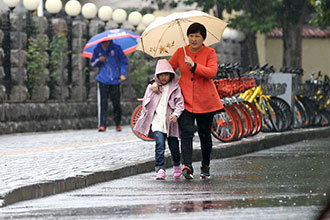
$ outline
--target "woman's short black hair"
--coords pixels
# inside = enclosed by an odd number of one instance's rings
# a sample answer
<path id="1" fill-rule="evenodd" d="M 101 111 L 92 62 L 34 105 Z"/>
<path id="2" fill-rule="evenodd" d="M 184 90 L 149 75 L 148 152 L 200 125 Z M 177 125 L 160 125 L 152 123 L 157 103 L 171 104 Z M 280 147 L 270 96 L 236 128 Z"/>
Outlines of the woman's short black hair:
<path id="1" fill-rule="evenodd" d="M 202 35 L 203 39 L 207 39 L 206 38 L 207 35 L 205 26 L 201 24 L 196 22 L 196 23 L 191 24 L 187 30 L 187 36 L 189 36 L 189 34 L 195 33 L 199 33 L 198 32 Z"/>

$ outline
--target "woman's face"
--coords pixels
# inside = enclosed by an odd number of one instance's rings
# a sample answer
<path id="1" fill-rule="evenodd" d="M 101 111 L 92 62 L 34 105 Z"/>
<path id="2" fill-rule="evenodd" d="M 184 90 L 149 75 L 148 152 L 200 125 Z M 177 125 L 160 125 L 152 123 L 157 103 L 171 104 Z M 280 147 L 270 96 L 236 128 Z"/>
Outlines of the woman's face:
<path id="1" fill-rule="evenodd" d="M 190 47 L 194 50 L 192 51 L 197 51 L 202 48 L 204 40 L 201 34 L 199 32 L 197 33 L 192 33 L 188 35 L 188 39 Z"/>

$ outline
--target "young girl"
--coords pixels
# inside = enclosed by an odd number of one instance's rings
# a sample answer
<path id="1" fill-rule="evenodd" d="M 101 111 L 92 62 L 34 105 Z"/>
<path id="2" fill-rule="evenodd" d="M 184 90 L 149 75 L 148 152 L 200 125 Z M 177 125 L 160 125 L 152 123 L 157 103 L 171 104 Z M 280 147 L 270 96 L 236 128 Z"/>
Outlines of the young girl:
<path id="1" fill-rule="evenodd" d="M 161 88 L 159 94 L 152 91 L 151 84 L 147 88 L 143 100 L 143 107 L 141 115 L 133 129 L 144 135 L 148 136 L 151 128 L 156 142 L 155 149 L 155 161 L 156 179 L 160 180 L 164 180 L 166 175 L 164 163 L 165 161 L 164 155 L 165 149 L 165 140 L 167 139 L 172 158 L 173 168 L 173 178 L 180 178 L 181 174 L 180 155 L 178 138 L 179 136 L 179 128 L 177 120 L 184 109 L 184 102 L 183 98 L 176 74 L 166 59 L 162 59 L 157 62 L 155 74 L 155 80 Z"/>

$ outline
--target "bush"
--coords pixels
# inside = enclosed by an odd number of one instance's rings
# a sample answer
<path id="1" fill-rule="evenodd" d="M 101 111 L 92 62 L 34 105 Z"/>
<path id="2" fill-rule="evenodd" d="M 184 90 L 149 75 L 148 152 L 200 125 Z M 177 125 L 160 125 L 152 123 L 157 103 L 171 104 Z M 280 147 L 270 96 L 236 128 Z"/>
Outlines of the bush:
<path id="1" fill-rule="evenodd" d="M 131 62 L 132 67 L 133 71 L 132 70 L 133 77 L 133 81 L 132 85 L 135 91 L 137 99 L 138 98 L 142 98 L 143 96 L 149 80 L 151 79 L 154 74 L 154 68 L 155 64 L 154 63 L 155 61 L 151 58 L 139 51 L 135 51 L 133 54 L 129 55 L 129 59 Z"/>

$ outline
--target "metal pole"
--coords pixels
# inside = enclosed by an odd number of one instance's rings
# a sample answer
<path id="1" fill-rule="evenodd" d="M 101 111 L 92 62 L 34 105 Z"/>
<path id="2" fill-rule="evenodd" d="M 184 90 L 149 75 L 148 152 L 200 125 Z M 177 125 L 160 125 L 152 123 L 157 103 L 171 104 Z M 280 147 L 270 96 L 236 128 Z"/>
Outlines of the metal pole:
<path id="1" fill-rule="evenodd" d="M 85 98 L 88 98 L 90 87 L 90 62 L 89 58 L 86 58 L 87 63 L 86 61 L 85 72 L 85 86 L 87 91 L 86 94 L 87 97 Z M 87 26 L 87 43 L 90 37 L 89 32 L 90 27 L 89 29 L 89 27 L 91 20 L 92 19 L 88 19 Z"/>
<path id="2" fill-rule="evenodd" d="M 6 15 L 6 19 L 3 23 L 4 39 L 4 45 L 3 47 L 5 55 L 4 69 L 5 73 L 4 83 L 6 88 L 6 92 L 8 96 L 9 96 L 11 88 L 12 79 L 11 74 L 11 32 L 10 34 L 11 29 L 10 14 L 13 10 L 15 8 L 10 8 L 10 9 Z"/>
<path id="3" fill-rule="evenodd" d="M 31 16 L 32 12 L 29 10 L 28 9 L 26 16 L 27 14 L 26 19 L 26 29 L 27 37 L 28 41 L 30 37 L 31 36 L 33 31 L 32 30 L 33 26 L 32 25 L 32 14 Z"/>
<path id="4" fill-rule="evenodd" d="M 53 37 L 53 23 L 52 25 L 53 14 L 49 14 L 49 17 L 47 18 L 48 20 L 48 28 L 47 33 L 49 40 L 49 42 L 51 42 Z"/>
<path id="5" fill-rule="evenodd" d="M 68 63 L 67 67 L 68 71 L 68 85 L 71 85 L 72 81 L 72 21 L 73 17 L 72 16 L 68 16 L 67 22 L 68 28 Z"/>

